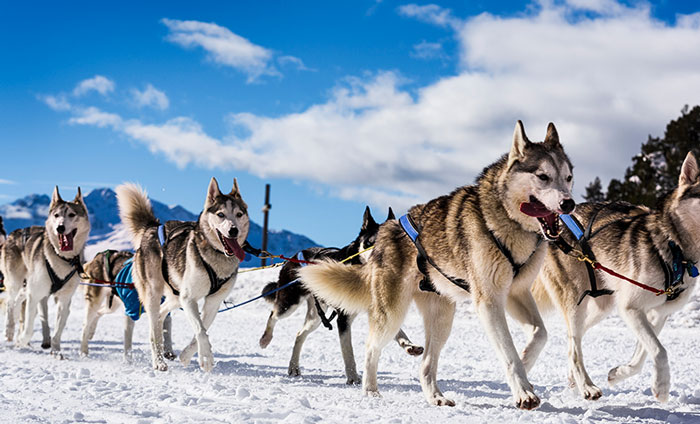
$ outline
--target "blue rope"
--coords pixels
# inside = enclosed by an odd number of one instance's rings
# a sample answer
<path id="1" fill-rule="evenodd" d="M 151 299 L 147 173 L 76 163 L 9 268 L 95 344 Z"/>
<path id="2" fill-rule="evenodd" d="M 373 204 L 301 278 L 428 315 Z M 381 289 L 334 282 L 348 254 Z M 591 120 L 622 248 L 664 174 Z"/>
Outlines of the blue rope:
<path id="1" fill-rule="evenodd" d="M 294 284 L 299 282 L 299 279 L 296 279 L 282 286 L 265 293 L 253 298 L 239 304 L 236 304 L 220 310 L 217 312 L 224 312 L 247 304 L 264 297 L 274 293 Z"/>

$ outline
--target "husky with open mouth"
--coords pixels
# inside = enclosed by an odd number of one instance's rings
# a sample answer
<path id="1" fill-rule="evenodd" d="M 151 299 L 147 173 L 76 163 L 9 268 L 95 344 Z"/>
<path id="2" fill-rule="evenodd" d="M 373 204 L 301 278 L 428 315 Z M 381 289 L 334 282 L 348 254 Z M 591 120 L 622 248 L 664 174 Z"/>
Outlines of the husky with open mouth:
<path id="1" fill-rule="evenodd" d="M 572 166 L 561 145 L 554 124 L 549 124 L 544 142 L 534 144 L 526 137 L 522 122 L 517 122 L 510 152 L 482 172 L 475 185 L 460 187 L 450 194 L 413 207 L 399 221 L 387 222 L 380 228 L 374 249 L 365 265 L 345 266 L 331 260 L 302 268 L 299 274 L 306 287 L 320 299 L 349 313 L 369 312 L 369 328 L 362 388 L 367 395 L 378 395 L 377 372 L 379 357 L 383 348 L 397 333 L 413 299 L 423 316 L 426 338 L 420 380 L 424 395 L 430 404 L 452 406 L 455 402 L 443 396 L 437 384 L 437 365 L 440 352 L 451 331 L 456 302 L 471 298 L 485 331 L 504 366 L 508 383 L 517 407 L 524 409 L 534 409 L 541 403 L 526 375 L 539 352 L 532 350 L 533 341 L 546 337 L 540 315 L 529 289 L 542 264 L 547 240 L 555 239 L 559 233 L 558 214 L 573 212 L 576 203 L 571 199 Z M 505 311 L 525 326 L 538 328 L 519 357 L 507 325 Z"/>
<path id="2" fill-rule="evenodd" d="M 164 371 L 168 368 L 164 358 L 163 324 L 168 312 L 181 306 L 196 335 L 180 355 L 180 360 L 185 364 L 189 363 L 194 353 L 198 353 L 199 365 L 205 371 L 211 371 L 214 365 L 210 342 L 207 333 L 223 300 L 228 296 L 234 285 L 239 265 L 246 258 L 242 247 L 249 232 L 249 220 L 246 203 L 242 199 L 236 180 L 230 193 L 223 195 L 215 178 L 211 178 L 203 208 L 197 222 L 169 221 L 161 225 L 154 215 L 151 204 L 144 190 L 134 184 L 124 184 L 116 188 L 120 216 L 132 236 L 132 242 L 135 249 L 133 275 L 134 283 L 150 322 L 150 336 L 153 368 Z M 200 313 L 198 302 L 202 298 L 205 302 Z"/>
<path id="3" fill-rule="evenodd" d="M 15 344 L 20 347 L 28 346 L 33 334 L 35 317 L 39 308 L 42 325 L 43 348 L 51 348 L 52 354 L 61 357 L 61 335 L 67 320 L 72 297 L 78 286 L 83 259 L 83 250 L 90 231 L 88 213 L 79 187 L 76 197 L 71 201 L 63 201 L 56 186 L 49 207 L 48 216 L 44 227 L 36 226 L 13 231 L 0 251 L 0 271 L 4 274 L 7 297 L 5 336 L 8 341 L 12 341 L 14 337 L 15 323 L 19 317 L 20 312 L 24 312 L 24 323 Z M 47 314 L 49 294 L 54 296 L 58 306 L 56 324 L 53 338 L 50 337 Z M 19 311 L 24 300 L 26 306 L 24 311 Z"/>

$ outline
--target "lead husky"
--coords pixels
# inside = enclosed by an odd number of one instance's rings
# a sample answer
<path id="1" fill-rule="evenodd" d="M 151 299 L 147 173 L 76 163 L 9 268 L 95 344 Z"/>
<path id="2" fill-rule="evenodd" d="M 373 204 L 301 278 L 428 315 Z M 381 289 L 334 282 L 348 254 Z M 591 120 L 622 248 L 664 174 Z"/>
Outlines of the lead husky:
<path id="1" fill-rule="evenodd" d="M 573 257 L 565 255 L 553 246 L 549 248 L 543 269 L 532 288 L 539 306 L 549 306 L 551 300 L 564 315 L 567 326 L 569 345 L 569 380 L 586 399 L 598 399 L 603 393 L 591 380 L 584 367 L 582 355 L 581 340 L 586 330 L 603 319 L 617 306 L 618 312 L 637 339 L 636 349 L 629 364 L 610 369 L 607 381 L 612 385 L 638 373 L 648 353 L 654 362 L 654 373 L 652 379 L 652 392 L 659 401 L 665 402 L 668 398 L 670 386 L 670 374 L 667 353 L 657 336 L 671 313 L 688 303 L 698 278 L 692 278 L 692 264 L 700 261 L 700 188 L 698 165 L 692 153 L 688 153 L 681 170 L 678 187 L 660 200 L 656 210 L 635 206 L 598 203 L 580 205 L 574 214 L 585 226 L 596 215 L 589 244 L 597 260 L 602 264 L 625 276 L 663 290 L 667 266 L 672 270 L 674 255 L 670 242 L 679 247 L 677 257 L 681 259 L 676 275 L 681 283 L 678 288 L 684 290 L 676 297 L 659 296 L 601 272 L 596 273 L 599 284 L 604 289 L 615 290 L 612 296 L 587 297 L 577 306 L 580 296 L 590 285 L 584 264 Z"/>
<path id="2" fill-rule="evenodd" d="M 297 333 L 287 373 L 291 376 L 300 376 L 299 361 L 302 347 L 309 334 L 318 328 L 322 321 L 314 298 L 302 284 L 293 284 L 264 298 L 274 306 L 268 319 L 265 331 L 259 342 L 262 349 L 267 347 L 272 340 L 274 327 L 279 320 L 289 317 L 304 301 L 307 305 L 306 317 L 302 329 Z M 355 264 L 365 263 L 370 252 L 360 253 L 374 246 L 380 225 L 372 217 L 369 207 L 366 207 L 363 217 L 363 224 L 356 239 L 342 249 L 313 247 L 300 252 L 305 261 L 315 261 L 327 258 L 340 261 L 359 253 L 359 255 L 347 262 Z M 351 338 L 351 325 L 357 314 L 347 314 L 341 310 L 338 314 L 337 325 L 343 360 L 347 379 L 346 384 L 359 384 L 360 379 L 357 373 Z M 267 284 L 263 289 L 263 294 L 297 279 L 296 274 L 301 265 L 290 260 L 281 268 L 278 280 Z M 424 348 L 412 344 L 404 332 L 400 329 L 394 340 L 408 353 L 415 356 L 422 354 Z M 386 221 L 396 220 L 391 207 Z M 325 302 L 319 301 L 318 306 L 325 310 Z"/>
<path id="3" fill-rule="evenodd" d="M 80 352 L 82 356 L 88 356 L 88 342 L 93 338 L 98 321 L 103 315 L 114 313 L 118 310 L 124 308 L 124 304 L 115 289 L 108 287 L 102 287 L 95 285 L 84 285 L 84 292 L 86 307 L 81 342 Z M 133 257 L 133 253 L 129 251 L 122 251 L 108 250 L 97 254 L 93 259 L 84 265 L 85 274 L 92 279 L 108 282 L 114 282 L 116 277 L 129 260 Z M 131 315 L 134 311 L 125 311 L 124 320 L 124 358 L 129 361 L 131 357 L 134 323 L 140 313 L 137 299 L 135 307 L 135 319 Z M 171 319 L 169 314 L 164 320 L 164 356 L 169 359 L 174 359 L 171 337 Z"/>
<path id="4" fill-rule="evenodd" d="M 8 341 L 13 339 L 15 321 L 19 314 L 19 308 L 26 295 L 25 321 L 16 342 L 18 347 L 28 347 L 34 329 L 33 325 L 38 306 L 40 306 L 43 335 L 42 348 L 51 348 L 51 353 L 61 357 L 61 335 L 67 320 L 71 299 L 78 286 L 83 249 L 89 235 L 90 227 L 87 210 L 79 187 L 74 201 L 67 202 L 62 199 L 57 186 L 53 193 L 46 222 L 44 227 L 35 226 L 13 231 L 2 248 L 0 256 L 0 267 L 5 277 L 5 285 L 8 293 L 6 312 L 6 329 L 5 334 Z M 56 325 L 53 338 L 49 339 L 47 316 L 47 300 L 49 295 L 54 295 L 58 306 Z"/>
<path id="5" fill-rule="evenodd" d="M 299 273 L 306 286 L 320 298 L 351 313 L 369 311 L 369 326 L 363 387 L 365 393 L 377 396 L 377 366 L 381 350 L 397 332 L 413 299 L 423 315 L 426 335 L 425 352 L 420 372 L 421 387 L 428 402 L 435 405 L 454 405 L 453 401 L 444 397 L 437 385 L 436 377 L 439 354 L 451 330 L 456 302 L 472 296 L 477 313 L 491 342 L 502 362 L 517 407 L 533 410 L 540 402 L 525 374 L 538 354 L 530 349 L 534 339 L 546 337 L 537 308 L 530 292 L 530 286 L 540 268 L 545 251 L 541 236 L 552 240 L 558 233 L 557 214 L 571 212 L 576 205 L 571 198 L 572 166 L 561 145 L 554 125 L 550 123 L 544 143 L 532 143 L 526 137 L 522 123 L 517 121 L 511 151 L 482 172 L 475 185 L 458 188 L 450 194 L 411 208 L 408 213 L 421 232 L 418 239 L 430 259 L 441 271 L 423 261 L 417 265 L 417 248 L 397 222 L 388 222 L 380 228 L 375 248 L 366 265 L 346 267 L 333 262 L 304 267 Z M 541 328 L 531 338 L 520 359 L 509 333 L 505 315 L 506 308 L 512 316 L 526 325 Z M 422 268 L 438 294 L 421 291 L 418 284 L 423 277 Z"/>
<path id="6" fill-rule="evenodd" d="M 200 367 L 205 371 L 211 371 L 214 365 L 210 342 L 206 331 L 213 322 L 220 304 L 227 297 L 234 285 L 239 265 L 246 255 L 241 248 L 250 230 L 246 204 L 243 200 L 235 178 L 233 188 L 229 194 L 222 194 L 215 178 L 211 178 L 203 210 L 197 222 L 168 221 L 162 227 L 156 218 L 147 195 L 138 185 L 124 184 L 116 188 L 120 216 L 132 235 L 132 241 L 136 252 L 134 258 L 134 283 L 149 318 L 153 368 L 163 371 L 167 370 L 163 352 L 163 322 L 168 313 L 178 307 L 182 308 L 195 333 L 195 337 L 181 353 L 180 360 L 187 365 L 197 349 Z M 205 298 L 201 316 L 197 302 Z M 166 299 L 161 306 L 162 295 Z"/>

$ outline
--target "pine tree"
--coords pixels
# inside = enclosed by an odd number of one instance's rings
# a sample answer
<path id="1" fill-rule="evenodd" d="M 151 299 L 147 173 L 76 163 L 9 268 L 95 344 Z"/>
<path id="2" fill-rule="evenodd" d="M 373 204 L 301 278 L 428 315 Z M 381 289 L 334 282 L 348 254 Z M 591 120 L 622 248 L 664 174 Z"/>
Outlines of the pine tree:
<path id="1" fill-rule="evenodd" d="M 583 197 L 585 201 L 590 202 L 599 202 L 605 200 L 605 195 L 602 191 L 602 185 L 599 177 L 596 177 L 594 181 L 589 184 L 585 189 L 587 193 Z"/>

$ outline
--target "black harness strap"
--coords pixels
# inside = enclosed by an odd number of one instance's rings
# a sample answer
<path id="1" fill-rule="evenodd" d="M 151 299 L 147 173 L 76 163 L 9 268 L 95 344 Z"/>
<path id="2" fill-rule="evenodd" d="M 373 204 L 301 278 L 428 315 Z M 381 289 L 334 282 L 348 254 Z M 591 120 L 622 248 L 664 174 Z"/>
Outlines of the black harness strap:
<path id="1" fill-rule="evenodd" d="M 513 269 L 514 279 L 518 275 L 520 270 L 529 260 L 532 256 L 536 252 L 542 241 L 542 238 L 538 235 L 537 242 L 535 248 L 528 258 L 525 262 L 520 264 L 516 263 L 513 257 L 511 252 L 496 236 L 490 229 L 489 232 L 493 240 L 497 247 L 510 263 Z"/>
<path id="2" fill-rule="evenodd" d="M 225 283 L 237 273 L 237 269 L 228 276 L 223 278 L 219 278 L 214 270 L 209 263 L 206 262 L 201 254 L 198 249 L 199 248 L 194 247 L 197 253 L 204 266 L 210 281 L 210 290 L 208 296 L 213 294 L 217 292 Z"/>
<path id="3" fill-rule="evenodd" d="M 326 317 L 326 315 L 323 309 L 320 304 L 319 299 L 314 295 L 312 295 L 314 299 L 315 306 L 320 319 L 326 329 L 331 330 L 333 329 L 331 322 L 337 315 L 337 311 L 334 309 L 330 317 Z M 330 256 L 334 253 L 338 252 L 340 250 L 333 248 L 324 248 L 315 254 L 311 259 L 311 260 L 315 259 L 320 256 Z M 301 261 L 308 261 L 303 252 L 304 251 L 300 251 L 294 256 Z M 305 262 L 300 262 L 298 266 L 303 267 L 307 265 Z"/>
<path id="4" fill-rule="evenodd" d="M 79 272 L 83 272 L 82 266 L 80 263 L 80 259 L 79 255 L 69 259 L 58 256 L 61 259 L 67 262 L 73 266 L 73 270 L 67 274 L 68 275 L 61 279 L 55 272 L 49 263 L 48 259 L 45 259 L 45 264 L 49 277 L 51 281 L 51 285 L 50 294 L 53 294 L 60 290 L 75 274 Z"/>
<path id="5" fill-rule="evenodd" d="M 334 309 L 330 316 L 331 317 L 326 317 L 325 313 L 323 310 L 317 297 L 313 296 L 317 312 L 325 328 L 329 330 L 333 329 L 331 322 L 337 315 L 337 310 Z"/>
<path id="6" fill-rule="evenodd" d="M 398 220 L 401 227 L 414 244 L 417 250 L 417 266 L 419 270 L 424 277 L 419 284 L 419 288 L 423 291 L 438 293 L 429 278 L 427 266 L 428 263 L 444 277 L 458 287 L 468 292 L 470 291 L 469 283 L 462 279 L 448 275 L 433 261 L 427 253 L 419 240 L 420 232 L 423 229 L 415 223 L 409 214 L 405 214 Z"/>

